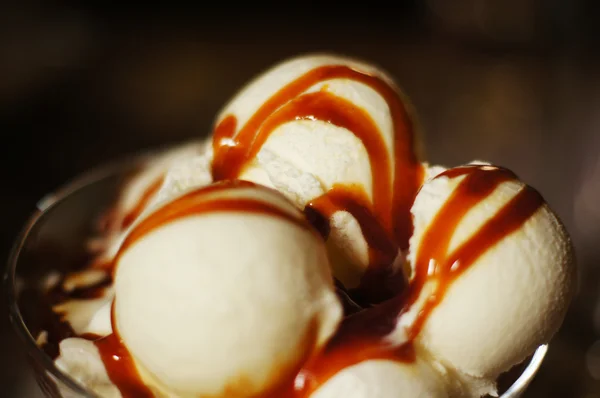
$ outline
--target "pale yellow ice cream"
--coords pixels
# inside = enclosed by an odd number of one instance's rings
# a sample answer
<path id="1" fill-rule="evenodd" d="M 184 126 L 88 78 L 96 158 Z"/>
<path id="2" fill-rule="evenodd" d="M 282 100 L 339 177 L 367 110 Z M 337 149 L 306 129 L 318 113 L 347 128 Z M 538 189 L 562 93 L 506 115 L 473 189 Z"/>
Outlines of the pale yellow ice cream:
<path id="1" fill-rule="evenodd" d="M 481 383 L 488 383 L 488 392 L 493 392 L 496 378 L 531 354 L 538 346 L 549 341 L 562 323 L 575 289 L 575 261 L 571 241 L 559 219 L 545 202 L 541 201 L 539 207 L 516 228 L 486 250 L 461 274 L 451 283 L 443 297 L 426 320 L 415 342 L 441 363 Z M 524 201 L 507 212 L 512 202 L 527 186 L 514 177 L 498 184 L 491 192 L 467 211 L 450 234 L 441 238 L 449 241 L 447 255 L 455 252 L 475 236 L 483 234 L 482 229 L 496 216 L 502 214 L 504 219 L 517 216 L 530 205 Z M 417 254 L 424 243 L 424 236 L 433 223 L 443 224 L 446 220 L 435 219 L 467 176 L 446 177 L 442 175 L 424 184 L 416 199 L 412 210 L 415 228 L 410 244 L 408 260 L 412 266 L 414 277 Z M 429 280 L 423 289 L 417 305 L 401 321 L 402 327 L 409 327 L 427 299 L 436 293 L 436 284 L 444 283 L 435 277 L 438 262 L 430 260 Z M 503 234 L 506 223 L 490 234 Z M 460 256 L 454 266 L 460 267 Z"/>
<path id="2" fill-rule="evenodd" d="M 247 187 L 223 189 L 198 196 L 196 206 L 200 207 L 227 201 L 237 204 L 249 201 L 260 207 L 273 208 L 288 218 L 265 213 L 231 209 L 190 214 L 160 226 L 142 237 L 122 252 L 116 265 L 115 285 L 116 297 L 115 305 L 116 327 L 126 346 L 138 363 L 143 373 L 152 376 L 148 381 L 178 396 L 225 396 L 243 392 L 249 396 L 266 390 L 281 382 L 280 377 L 298 370 L 307 356 L 319 349 L 335 330 L 343 312 L 333 289 L 325 247 L 321 239 L 303 219 L 302 213 L 277 192 L 266 188 Z M 165 209 L 160 208 L 146 220 Z M 177 198 L 170 205 L 179 203 Z"/>
<path id="3" fill-rule="evenodd" d="M 272 131 L 256 155 L 240 173 L 237 177 L 278 189 L 302 209 L 314 199 L 324 194 L 335 186 L 345 186 L 361 189 L 366 195 L 366 200 L 372 203 L 374 199 L 375 175 L 385 173 L 384 169 L 372 170 L 372 159 L 365 142 L 358 131 L 325 118 L 312 113 L 281 124 Z M 291 83 L 322 67 L 335 66 L 345 66 L 380 80 L 392 92 L 408 113 L 412 114 L 411 108 L 386 72 L 377 67 L 355 59 L 331 55 L 308 55 L 291 59 L 269 69 L 250 82 L 223 108 L 216 119 L 215 126 L 227 118 L 236 117 L 236 135 L 257 113 Z M 333 77 L 320 80 L 282 105 L 282 107 L 301 102 L 315 93 L 326 93 L 328 98 L 344 101 L 338 108 L 348 105 L 354 107 L 354 114 L 362 114 L 377 131 L 370 131 L 369 142 L 377 134 L 376 141 L 381 143 L 380 151 L 376 152 L 375 158 L 389 162 L 391 170 L 387 183 L 393 186 L 395 158 L 395 138 L 394 121 L 388 98 L 365 82 L 343 77 Z M 356 287 L 369 263 L 369 247 L 363 236 L 359 223 L 348 211 L 340 210 L 333 214 L 329 220 L 331 230 L 328 241 L 335 276 L 348 288 Z M 412 120 L 402 120 L 410 136 L 416 129 Z M 419 152 L 416 136 L 413 151 Z M 209 147 L 209 157 L 214 157 L 213 148 Z M 385 200 L 391 200 L 392 192 L 388 192 Z M 233 145 L 229 138 L 222 145 Z M 387 212 L 392 211 L 391 202 Z M 405 187 L 408 191 L 414 187 Z"/>

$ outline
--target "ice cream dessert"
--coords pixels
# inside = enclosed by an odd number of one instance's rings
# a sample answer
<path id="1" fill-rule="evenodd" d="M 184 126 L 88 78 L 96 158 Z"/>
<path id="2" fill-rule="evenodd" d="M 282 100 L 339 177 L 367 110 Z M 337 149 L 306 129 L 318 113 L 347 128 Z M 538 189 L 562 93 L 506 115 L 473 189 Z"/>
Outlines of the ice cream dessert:
<path id="1" fill-rule="evenodd" d="M 105 219 L 94 247 L 98 255 L 83 272 L 64 276 L 52 290 L 61 301 L 53 303 L 55 312 L 71 330 L 60 341 L 55 365 L 101 397 L 374 397 L 479 397 L 497 394 L 497 378 L 527 358 L 541 344 L 549 342 L 561 324 L 574 292 L 575 260 L 568 233 L 539 193 L 505 168 L 478 161 L 452 168 L 428 165 L 421 153 L 414 112 L 387 72 L 358 60 L 328 55 L 309 55 L 288 60 L 264 72 L 240 91 L 217 115 L 210 141 L 167 152 L 151 162 L 125 185 L 122 195 Z"/>

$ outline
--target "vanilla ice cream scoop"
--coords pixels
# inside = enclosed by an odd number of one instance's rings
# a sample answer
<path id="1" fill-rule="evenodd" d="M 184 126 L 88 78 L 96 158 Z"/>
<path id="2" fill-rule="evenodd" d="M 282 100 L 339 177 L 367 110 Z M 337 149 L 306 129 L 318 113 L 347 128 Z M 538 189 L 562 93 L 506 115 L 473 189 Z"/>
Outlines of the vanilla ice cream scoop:
<path id="1" fill-rule="evenodd" d="M 538 193 L 522 182 L 510 171 L 487 164 L 471 164 L 447 170 L 424 184 L 416 198 L 412 211 L 414 219 L 414 234 L 411 239 L 408 259 L 412 267 L 411 284 L 412 308 L 400 321 L 416 345 L 423 348 L 444 365 L 481 384 L 487 384 L 488 393 L 494 393 L 494 382 L 499 374 L 522 361 L 540 345 L 549 341 L 561 324 L 574 292 L 575 276 L 575 263 L 572 245 L 563 225 Z"/>
<path id="2" fill-rule="evenodd" d="M 349 58 L 326 55 L 310 55 L 292 59 L 275 66 L 259 76 L 239 92 L 224 108 L 216 120 L 212 147 L 209 152 L 213 159 L 212 168 L 214 179 L 239 178 L 276 188 L 302 209 L 306 207 L 322 216 L 327 222 L 326 234 L 334 275 L 348 288 L 357 288 L 367 268 L 384 268 L 392 266 L 400 249 L 406 249 L 411 230 L 410 207 L 423 178 L 423 168 L 419 160 L 419 151 L 411 107 L 388 75 L 377 67 Z"/>
<path id="3" fill-rule="evenodd" d="M 116 261 L 114 318 L 116 330 L 135 361 L 146 383 L 178 397 L 197 397 L 254 396 L 274 389 L 292 377 L 306 359 L 320 348 L 334 332 L 342 316 L 342 307 L 336 296 L 323 240 L 305 220 L 303 214 L 283 196 L 274 190 L 243 181 L 227 181 L 187 192 L 162 206 L 139 222 L 127 237 Z"/>

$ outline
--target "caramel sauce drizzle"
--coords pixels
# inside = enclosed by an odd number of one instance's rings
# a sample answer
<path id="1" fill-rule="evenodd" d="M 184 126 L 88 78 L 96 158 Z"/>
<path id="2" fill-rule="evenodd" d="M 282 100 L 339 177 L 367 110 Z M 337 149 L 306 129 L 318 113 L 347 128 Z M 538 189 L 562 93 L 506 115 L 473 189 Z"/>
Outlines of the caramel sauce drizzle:
<path id="1" fill-rule="evenodd" d="M 206 199 L 206 195 L 221 191 L 236 189 L 249 188 L 269 189 L 247 181 L 237 180 L 226 180 L 193 190 L 187 193 L 173 201 L 169 202 L 140 222 L 128 235 L 122 244 L 116 257 L 116 261 L 129 247 L 140 239 L 154 230 L 166 224 L 188 216 L 216 212 L 233 212 L 256 213 L 282 218 L 303 228 L 309 227 L 304 219 L 268 203 L 256 199 L 240 198 L 228 198 Z"/>
<path id="2" fill-rule="evenodd" d="M 93 341 L 99 352 L 110 380 L 119 390 L 123 398 L 153 398 L 154 395 L 148 386 L 145 385 L 138 371 L 133 358 L 123 342 L 117 330 L 114 307 L 115 307 L 115 301 L 113 301 L 111 312 L 111 321 L 113 333 L 107 336 L 101 338 L 91 335 L 81 336 Z"/>

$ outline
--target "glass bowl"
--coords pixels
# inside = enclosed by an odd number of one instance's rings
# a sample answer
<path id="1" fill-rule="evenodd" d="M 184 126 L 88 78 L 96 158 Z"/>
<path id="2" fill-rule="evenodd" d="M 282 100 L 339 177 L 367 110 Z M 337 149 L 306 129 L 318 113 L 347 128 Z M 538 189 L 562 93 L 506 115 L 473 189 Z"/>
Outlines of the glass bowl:
<path id="1" fill-rule="evenodd" d="M 96 396 L 57 368 L 50 356 L 36 345 L 36 338 L 42 330 L 46 329 L 52 314 L 50 306 L 44 299 L 43 282 L 51 272 L 56 271 L 63 273 L 84 265 L 86 256 L 85 238 L 92 233 L 93 221 L 114 202 L 125 179 L 151 157 L 153 153 L 145 153 L 125 160 L 112 163 L 79 177 L 56 192 L 47 196 L 38 202 L 36 210 L 15 242 L 4 277 L 4 285 L 7 296 L 11 323 L 22 342 L 37 381 L 43 393 L 48 397 L 84 397 L 91 398 Z M 538 371 L 547 351 L 547 345 L 538 347 L 535 353 L 522 364 L 500 377 L 499 386 L 502 398 L 515 398 L 521 396 Z"/>

